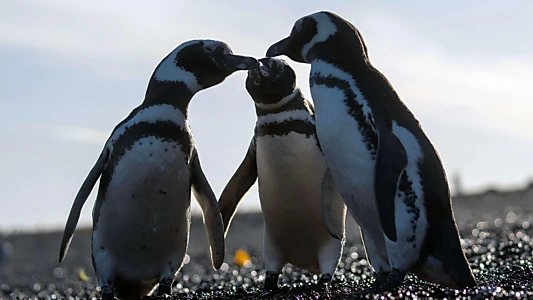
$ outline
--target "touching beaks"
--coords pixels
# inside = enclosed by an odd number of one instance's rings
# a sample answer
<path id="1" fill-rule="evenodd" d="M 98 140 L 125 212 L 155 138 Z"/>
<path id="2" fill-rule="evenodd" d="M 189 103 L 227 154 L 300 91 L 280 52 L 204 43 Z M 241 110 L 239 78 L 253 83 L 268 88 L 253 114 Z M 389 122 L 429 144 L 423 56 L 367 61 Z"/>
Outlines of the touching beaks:
<path id="1" fill-rule="evenodd" d="M 237 70 L 250 70 L 258 67 L 259 63 L 256 59 L 252 57 L 242 56 L 230 54 L 224 54 L 218 61 L 220 66 L 226 69 L 234 71 Z"/>

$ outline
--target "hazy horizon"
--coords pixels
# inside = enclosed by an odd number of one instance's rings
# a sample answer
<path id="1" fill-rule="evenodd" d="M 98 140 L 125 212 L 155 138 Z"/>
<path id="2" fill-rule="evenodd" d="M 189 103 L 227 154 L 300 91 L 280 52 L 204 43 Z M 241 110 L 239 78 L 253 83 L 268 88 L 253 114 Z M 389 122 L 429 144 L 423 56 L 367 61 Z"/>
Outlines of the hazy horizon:
<path id="1" fill-rule="evenodd" d="M 191 39 L 208 38 L 226 41 L 236 53 L 261 58 L 270 44 L 286 36 L 298 18 L 320 10 L 330 10 L 349 20 L 360 30 L 367 44 L 371 61 L 390 80 L 402 99 L 418 118 L 441 155 L 453 191 L 453 176 L 459 172 L 465 192 L 479 191 L 492 185 L 501 188 L 526 186 L 533 178 L 533 161 L 530 156 L 533 149 L 533 97 L 531 92 L 533 79 L 533 40 L 529 39 L 533 22 L 529 14 L 533 9 L 533 2 L 523 1 L 467 3 L 456 0 L 443 3 L 430 3 L 419 0 L 399 3 L 392 1 L 340 1 L 323 4 L 318 1 L 297 2 L 271 1 L 269 5 L 244 1 L 217 2 L 212 0 L 186 1 L 131 2 L 127 5 L 107 1 L 75 2 L 53 0 L 40 2 L 29 1 L 5 1 L 0 4 L 0 51 L 2 55 L 0 93 L 2 147 L 0 153 L 4 159 L 4 171 L 0 176 L 0 195 L 3 213 L 0 219 L 0 230 L 62 228 L 67 218 L 73 199 L 115 125 L 142 102 L 148 80 L 159 61 L 180 44 Z M 252 136 L 256 117 L 252 101 L 244 88 L 245 72 L 237 72 L 217 86 L 200 92 L 193 98 L 189 110 L 189 118 L 204 171 L 217 197 L 242 160 Z M 284 57 L 297 72 L 299 86 L 309 99 L 308 65 L 298 64 Z M 241 203 L 238 212 L 259 210 L 257 189 L 255 185 Z M 79 226 L 90 225 L 96 187 L 85 205 Z M 194 211 L 199 212 L 197 203 L 192 199 Z"/>

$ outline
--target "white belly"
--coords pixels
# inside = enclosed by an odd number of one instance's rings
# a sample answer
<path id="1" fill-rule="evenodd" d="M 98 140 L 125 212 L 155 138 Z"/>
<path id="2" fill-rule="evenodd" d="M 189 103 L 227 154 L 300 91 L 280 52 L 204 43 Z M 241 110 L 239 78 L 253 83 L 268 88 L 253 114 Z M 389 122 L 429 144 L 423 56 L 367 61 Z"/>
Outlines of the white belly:
<path id="1" fill-rule="evenodd" d="M 325 157 L 338 188 L 347 204 L 348 208 L 358 224 L 365 227 L 374 226 L 379 226 L 379 218 L 376 218 L 377 214 L 374 186 L 375 163 L 359 129 L 358 123 L 347 112 L 347 108 L 343 101 L 345 97 L 344 92 L 338 89 L 316 84 L 311 90 L 315 104 L 316 113 L 315 118 L 318 137 Z"/>
<path id="2" fill-rule="evenodd" d="M 189 170 L 186 159 L 177 143 L 169 141 L 162 141 L 153 137 L 141 139 L 142 145 L 137 142 L 119 161 L 105 194 L 98 196 L 103 198 L 93 237 L 93 253 L 98 265 L 98 257 L 104 257 L 111 260 L 110 271 L 132 280 L 146 280 L 159 275 L 165 266 L 170 263 L 177 264 L 176 257 L 185 255 L 188 239 L 188 226 L 190 218 Z"/>
<path id="3" fill-rule="evenodd" d="M 257 158 L 259 193 L 265 221 L 265 231 L 274 245 L 285 259 L 295 265 L 305 268 L 318 263 L 318 251 L 325 241 L 331 238 L 324 226 L 320 209 L 320 189 L 322 177 L 326 166 L 325 160 L 318 148 L 314 137 L 292 132 L 283 136 L 267 136 L 259 137 L 257 141 Z"/>

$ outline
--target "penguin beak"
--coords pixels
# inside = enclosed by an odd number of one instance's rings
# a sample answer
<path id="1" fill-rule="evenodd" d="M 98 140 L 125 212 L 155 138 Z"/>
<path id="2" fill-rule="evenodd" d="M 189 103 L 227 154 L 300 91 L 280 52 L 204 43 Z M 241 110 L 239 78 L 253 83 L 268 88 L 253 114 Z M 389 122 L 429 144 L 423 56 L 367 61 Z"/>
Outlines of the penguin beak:
<path id="1" fill-rule="evenodd" d="M 261 60 L 259 60 L 259 66 L 256 68 L 249 70 L 248 71 L 248 75 L 253 81 L 255 85 L 260 85 L 263 81 L 272 76 L 272 73 L 270 67 Z"/>
<path id="2" fill-rule="evenodd" d="M 258 70 L 261 76 L 266 77 L 270 77 L 272 74 L 272 70 L 267 66 L 269 65 L 263 64 L 265 63 L 260 62 L 260 66 L 259 66 Z"/>
<path id="3" fill-rule="evenodd" d="M 241 70 L 250 70 L 258 67 L 259 63 L 256 59 L 252 57 L 242 56 L 230 54 L 226 54 L 221 56 L 218 60 L 219 65 L 224 69 L 232 71 Z"/>
<path id="4" fill-rule="evenodd" d="M 286 54 L 287 48 L 290 41 L 290 36 L 286 38 L 281 40 L 270 46 L 266 53 L 266 57 L 273 57 L 281 55 Z"/>

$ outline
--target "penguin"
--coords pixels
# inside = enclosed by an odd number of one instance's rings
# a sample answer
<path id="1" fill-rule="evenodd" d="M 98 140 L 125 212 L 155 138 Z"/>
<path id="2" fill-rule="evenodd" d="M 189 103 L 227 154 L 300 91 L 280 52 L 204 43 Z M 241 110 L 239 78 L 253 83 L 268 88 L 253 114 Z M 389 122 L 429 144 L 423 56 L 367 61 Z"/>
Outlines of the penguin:
<path id="1" fill-rule="evenodd" d="M 234 55 L 230 47 L 224 42 L 212 40 L 191 40 L 178 46 L 161 61 L 151 76 L 143 102 L 115 127 L 95 164 L 77 193 L 66 224 L 59 254 L 59 263 L 63 261 L 67 252 L 83 206 L 98 178 L 100 182 L 96 201 L 93 209 L 92 260 L 103 299 L 139 299 L 148 294 L 158 285 L 157 294 L 170 294 L 173 281 L 183 262 L 188 246 L 190 223 L 190 202 L 191 188 L 201 208 L 208 237 L 213 269 L 218 269 L 223 261 L 225 250 L 223 224 L 216 198 L 202 169 L 192 133 L 187 121 L 188 105 L 194 95 L 200 91 L 218 84 L 235 71 L 253 68 L 259 63 L 255 58 Z"/>
<path id="2" fill-rule="evenodd" d="M 327 166 L 316 135 L 313 105 L 306 99 L 296 84 L 296 76 L 294 71 L 285 61 L 274 58 L 264 58 L 259 60 L 260 66 L 247 72 L 246 89 L 254 101 L 257 118 L 254 135 L 244 159 L 224 189 L 219 199 L 219 204 L 226 234 L 240 201 L 257 179 L 259 195 L 264 220 L 264 260 L 266 272 L 264 287 L 265 291 L 278 290 L 278 279 L 282 269 L 287 263 L 316 274 L 320 273 L 319 286 L 328 288 L 340 259 L 344 243 L 346 207 L 333 181 L 321 190 L 322 178 Z M 321 202 L 330 204 L 321 209 Z M 334 232 L 333 237 L 329 232 Z"/>
<path id="3" fill-rule="evenodd" d="M 332 12 L 321 11 L 303 17 L 296 21 L 289 36 L 271 45 L 266 53 L 267 57 L 285 55 L 295 61 L 311 65 L 309 81 L 313 101 L 315 105 L 316 130 L 331 176 L 351 214 L 360 227 L 367 256 L 377 275 L 371 290 L 376 292 L 394 289 L 401 285 L 407 272 L 412 272 L 424 280 L 459 289 L 477 285 L 462 248 L 452 208 L 448 182 L 440 157 L 417 119 L 402 101 L 389 81 L 369 60 L 367 47 L 359 30 L 347 20 Z"/>

